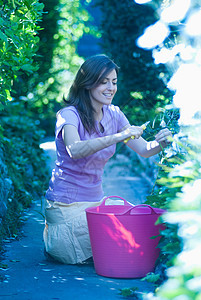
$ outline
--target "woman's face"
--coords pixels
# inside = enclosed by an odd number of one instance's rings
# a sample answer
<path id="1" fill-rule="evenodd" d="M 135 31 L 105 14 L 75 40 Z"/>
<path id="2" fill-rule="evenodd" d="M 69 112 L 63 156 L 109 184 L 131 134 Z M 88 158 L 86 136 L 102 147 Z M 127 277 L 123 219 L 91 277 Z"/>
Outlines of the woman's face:
<path id="1" fill-rule="evenodd" d="M 117 90 L 117 74 L 115 69 L 113 69 L 106 77 L 102 79 L 101 83 L 96 87 L 91 89 L 90 92 L 91 99 L 93 107 L 95 108 L 98 106 L 108 105 L 111 104 L 113 98 Z"/>

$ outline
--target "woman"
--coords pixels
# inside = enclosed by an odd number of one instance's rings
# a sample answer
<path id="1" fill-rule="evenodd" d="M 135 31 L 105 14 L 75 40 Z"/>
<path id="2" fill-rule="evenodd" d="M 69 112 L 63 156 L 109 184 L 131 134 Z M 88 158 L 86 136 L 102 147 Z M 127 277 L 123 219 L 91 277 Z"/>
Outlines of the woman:
<path id="1" fill-rule="evenodd" d="M 128 146 L 140 155 L 144 157 L 150 157 L 160 152 L 162 147 L 167 146 L 167 138 L 172 135 L 168 129 L 161 130 L 155 137 L 155 141 L 149 142 L 145 141 L 141 136 L 143 132 L 142 128 L 138 126 L 131 126 L 125 116 L 118 107 L 111 104 L 114 96 L 117 91 L 117 82 L 118 68 L 116 64 L 105 55 L 97 55 L 86 60 L 80 68 L 70 89 L 67 101 L 67 107 L 62 109 L 57 113 L 56 132 L 56 137 L 57 161 L 51 177 L 49 188 L 46 194 L 46 206 L 45 210 L 46 222 L 44 233 L 44 239 L 46 251 L 53 258 L 63 263 L 70 264 L 80 263 L 86 260 L 92 256 L 85 213 L 85 209 L 90 206 L 100 205 L 104 195 L 102 188 L 102 175 L 104 166 L 110 157 L 114 154 L 117 143 L 126 141 Z"/>

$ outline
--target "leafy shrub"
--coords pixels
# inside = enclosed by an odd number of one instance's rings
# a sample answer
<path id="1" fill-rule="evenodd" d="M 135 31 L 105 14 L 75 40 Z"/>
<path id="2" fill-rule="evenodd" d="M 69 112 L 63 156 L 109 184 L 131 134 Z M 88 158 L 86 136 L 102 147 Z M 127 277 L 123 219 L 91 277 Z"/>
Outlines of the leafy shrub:
<path id="1" fill-rule="evenodd" d="M 133 124 L 140 125 L 148 120 L 153 120 L 157 109 L 166 105 L 171 100 L 171 94 L 166 87 L 162 79 L 167 80 L 168 74 L 164 66 L 154 64 L 151 51 L 149 51 L 139 48 L 136 43 L 137 38 L 142 34 L 145 27 L 157 20 L 157 16 L 151 7 L 143 7 L 137 4 L 132 0 L 116 1 L 110 0 L 106 1 L 102 0 L 95 0 L 96 5 L 100 7 L 102 14 L 102 19 L 100 29 L 102 36 L 102 46 L 106 54 L 113 58 L 116 63 L 120 66 L 120 72 L 118 80 L 118 92 L 115 97 L 114 101 L 121 107 L 129 119 Z"/>
<path id="2" fill-rule="evenodd" d="M 33 195 L 41 194 L 41 189 L 43 186 L 39 180 L 46 182 L 45 177 L 41 169 L 44 168 L 45 162 L 45 158 L 42 154 L 42 150 L 38 147 L 40 142 L 44 136 L 45 132 L 37 127 L 37 123 L 28 117 L 24 113 L 23 102 L 15 103 L 15 114 L 13 113 L 14 109 L 13 103 L 8 105 L 6 114 L 2 118 L 2 123 L 4 131 L 3 143 L 4 147 L 5 156 L 5 160 L 8 170 L 8 172 L 12 179 L 14 186 L 18 186 L 18 190 L 25 190 Z"/>
<path id="3" fill-rule="evenodd" d="M 39 129 L 36 123 L 28 117 L 26 116 L 24 108 L 23 102 L 14 102 L 16 101 L 8 103 L 6 112 L 1 112 L 1 119 L 3 130 L 0 137 L 1 141 L 1 148 L 4 154 L 4 160 L 7 170 L 7 176 L 11 182 L 13 187 L 13 191 L 11 195 L 9 195 L 7 205 L 7 213 L 3 221 L 1 228 L 1 235 L 11 235 L 16 234 L 17 228 L 20 223 L 20 219 L 19 218 L 24 208 L 28 207 L 34 199 L 42 198 L 47 187 L 49 177 L 49 173 L 46 164 L 46 157 L 39 145 L 43 137 L 45 132 Z"/>
<path id="4" fill-rule="evenodd" d="M 189 295 L 189 299 L 198 299 L 199 289 L 195 288 L 189 290 L 188 286 L 185 282 L 190 282 L 200 274 L 199 265 L 195 267 L 195 261 L 190 268 L 191 262 L 195 259 L 188 257 L 185 262 L 185 267 L 179 259 L 192 248 L 194 243 L 199 240 L 199 232 L 190 232 L 193 227 L 195 230 L 198 225 L 196 221 L 200 214 L 200 197 L 198 191 L 200 184 L 200 163 L 196 153 L 198 150 L 195 145 L 188 145 L 188 140 L 181 142 L 177 142 L 181 151 L 170 158 L 163 158 L 160 163 L 159 173 L 155 188 L 151 195 L 147 197 L 147 203 L 157 207 L 159 206 L 168 210 L 168 214 L 163 216 L 162 221 L 166 223 L 166 229 L 161 232 L 162 238 L 159 244 L 161 252 L 156 270 L 156 274 L 160 274 L 160 279 L 157 284 L 165 283 L 158 290 L 156 299 L 175 299 L 180 295 Z M 173 282 L 178 285 L 173 289 L 170 287 Z"/>
<path id="5" fill-rule="evenodd" d="M 53 0 L 49 1 L 45 1 L 45 5 L 42 25 L 44 30 L 39 32 L 40 40 L 36 60 L 39 65 L 39 71 L 32 77 L 30 77 L 27 83 L 26 88 L 22 95 L 27 99 L 28 105 L 28 109 L 32 112 L 33 116 L 40 120 L 42 126 L 46 131 L 48 135 L 54 135 L 55 116 L 55 112 L 60 109 L 63 101 L 63 95 L 67 93 L 74 76 L 83 61 L 83 60 L 77 53 L 77 47 L 79 40 L 83 35 L 84 33 L 95 34 L 95 30 L 90 26 L 90 15 L 84 7 L 82 1 L 78 0 L 67 1 L 63 0 Z"/>
<path id="6" fill-rule="evenodd" d="M 0 64 L 1 68 L 0 79 L 0 109 L 2 109 L 5 102 L 11 99 L 10 92 L 13 85 L 13 81 L 20 75 L 25 73 L 32 74 L 37 70 L 37 66 L 34 62 L 33 58 L 38 48 L 39 37 L 37 36 L 37 32 L 41 28 L 36 24 L 41 18 L 44 5 L 37 0 L 6 1 L 0 0 L 1 11 L 0 12 Z"/>
<path id="7" fill-rule="evenodd" d="M 23 78 L 28 74 L 34 74 L 38 68 L 34 60 L 38 47 L 39 38 L 37 34 L 41 27 L 37 24 L 41 19 L 44 5 L 37 0 L 30 0 L 10 1 L 0 0 L 1 11 L 0 12 L 0 64 L 1 68 L 0 81 L 0 115 L 1 119 L 0 132 L 0 146 L 1 158 L 0 165 L 1 169 L 0 182 L 1 192 L 0 196 L 1 212 L 1 219 L 0 240 L 4 236 L 16 234 L 17 229 L 20 222 L 20 215 L 24 208 L 30 205 L 32 198 L 41 196 L 43 187 L 46 181 L 45 168 L 40 168 L 41 161 L 44 161 L 41 150 L 39 148 L 39 138 L 42 133 L 37 129 L 36 125 L 26 114 L 26 110 L 25 106 L 12 100 L 11 93 L 16 94 L 14 87 L 14 82 L 19 78 L 18 86 L 22 87 L 24 83 Z M 5 208 L 3 212 L 2 208 Z"/>
<path id="8" fill-rule="evenodd" d="M 21 212 L 36 198 L 42 197 L 49 177 L 46 167 L 46 159 L 42 151 L 38 146 L 45 133 L 37 125 L 48 116 L 54 118 L 56 102 L 65 78 L 64 71 L 71 77 L 78 66 L 81 60 L 75 52 L 76 42 L 86 29 L 85 24 L 88 20 L 88 13 L 82 9 L 79 0 L 68 1 L 58 0 L 51 0 L 45 3 L 45 10 L 43 15 L 44 4 L 37 0 L 28 0 L 10 1 L 0 0 L 1 9 L 0 14 L 0 64 L 2 71 L 0 75 L 0 113 L 1 121 L 0 130 L 1 150 L 3 159 L 0 163 L 0 167 L 3 171 L 0 176 L 0 185 L 8 179 L 10 183 L 10 192 L 2 196 L 2 209 L 7 206 L 7 213 L 3 218 L 1 229 L 2 236 L 15 234 L 19 223 Z M 48 119 L 46 128 L 53 128 L 55 122 Z M 41 32 L 40 21 L 45 29 Z M 42 38 L 40 43 L 39 36 Z"/>
<path id="9" fill-rule="evenodd" d="M 167 52 L 169 54 L 164 61 L 169 67 L 173 67 L 175 71 L 168 85 L 171 88 L 175 90 L 174 102 L 180 109 L 180 116 L 181 132 L 177 138 L 177 145 L 180 151 L 177 155 L 173 155 L 162 160 L 160 164 L 160 176 L 157 182 L 157 188 L 152 196 L 160 203 L 169 209 L 162 219 L 167 223 L 167 229 L 162 234 L 165 238 L 161 247 L 162 253 L 168 257 L 168 268 L 165 273 L 167 279 L 157 290 L 154 296 L 149 295 L 144 299 L 158 299 L 162 300 L 173 299 L 180 299 L 197 300 L 201 299 L 200 281 L 201 277 L 200 245 L 201 229 L 200 218 L 201 200 L 200 185 L 201 187 L 200 172 L 201 163 L 200 150 L 201 141 L 200 138 L 200 131 L 201 127 L 200 114 L 201 108 L 198 104 L 200 95 L 200 82 L 196 80 L 201 71 L 200 64 L 197 59 L 200 50 L 198 46 L 200 38 L 200 31 L 198 32 L 200 25 L 200 1 L 189 2 L 180 15 L 183 4 L 178 1 L 172 2 L 163 2 L 161 7 L 158 1 L 151 1 L 160 16 L 161 25 L 164 29 L 162 42 L 161 38 L 158 39 L 156 33 L 157 26 L 153 26 L 151 32 L 147 30 L 146 37 L 143 38 L 145 48 L 147 40 L 152 41 L 152 36 L 156 37 L 152 45 L 157 61 L 163 63 L 164 56 L 159 54 Z M 173 32 L 177 32 L 178 37 L 176 40 Z M 185 58 L 183 55 L 183 49 L 185 49 Z M 165 43 L 167 37 L 169 42 Z M 153 198 L 148 200 L 153 202 Z M 170 53 L 173 55 L 170 59 Z M 177 53 L 174 49 L 178 49 Z M 176 9 L 175 4 L 178 5 Z"/>

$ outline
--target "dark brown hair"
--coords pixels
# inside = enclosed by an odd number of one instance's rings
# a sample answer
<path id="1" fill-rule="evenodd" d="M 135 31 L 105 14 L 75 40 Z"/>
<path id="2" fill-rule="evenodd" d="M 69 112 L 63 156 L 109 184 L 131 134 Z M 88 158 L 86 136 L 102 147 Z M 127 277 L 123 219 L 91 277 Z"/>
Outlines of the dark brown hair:
<path id="1" fill-rule="evenodd" d="M 64 100 L 68 106 L 75 106 L 79 114 L 84 127 L 91 134 L 95 129 L 94 111 L 89 94 L 89 90 L 98 86 L 101 82 L 111 71 L 115 69 L 118 75 L 119 67 L 108 57 L 105 55 L 96 55 L 89 58 L 83 63 L 78 71 L 73 83 L 69 91 L 68 97 Z"/>

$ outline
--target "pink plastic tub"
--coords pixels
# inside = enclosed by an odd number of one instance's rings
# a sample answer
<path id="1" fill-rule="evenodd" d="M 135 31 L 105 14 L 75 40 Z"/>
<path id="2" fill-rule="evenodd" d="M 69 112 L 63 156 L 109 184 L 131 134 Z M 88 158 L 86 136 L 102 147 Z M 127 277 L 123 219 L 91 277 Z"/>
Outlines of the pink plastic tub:
<path id="1" fill-rule="evenodd" d="M 125 199 L 117 196 L 111 196 L 106 198 L 100 206 L 87 208 L 86 211 L 88 225 L 91 244 L 95 269 L 97 274 L 108 277 L 121 278 L 138 278 L 143 277 L 148 273 L 154 271 L 156 259 L 158 258 L 160 249 L 156 248 L 160 238 L 160 236 L 152 240 L 151 237 L 159 235 L 160 230 L 164 229 L 163 224 L 155 225 L 155 223 L 158 218 L 165 210 L 150 207 L 149 205 L 142 204 L 134 206 L 129 204 Z M 124 201 L 124 205 L 105 205 L 105 201 L 109 198 L 114 198 L 114 197 L 122 199 Z"/>

